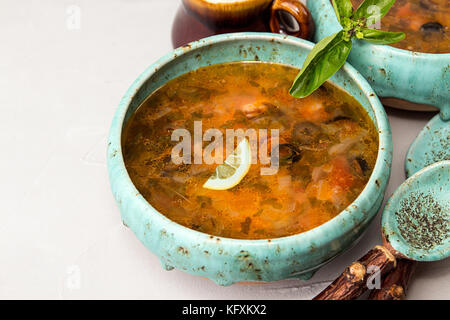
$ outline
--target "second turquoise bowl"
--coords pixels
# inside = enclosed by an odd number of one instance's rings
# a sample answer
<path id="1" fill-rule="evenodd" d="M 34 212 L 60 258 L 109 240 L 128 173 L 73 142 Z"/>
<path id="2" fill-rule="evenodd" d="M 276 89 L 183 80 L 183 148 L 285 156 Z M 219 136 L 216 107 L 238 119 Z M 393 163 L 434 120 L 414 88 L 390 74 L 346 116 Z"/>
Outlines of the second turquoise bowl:
<path id="1" fill-rule="evenodd" d="M 354 68 L 347 64 L 331 78 L 333 82 L 345 89 L 359 101 L 366 110 L 379 132 L 379 145 L 377 161 L 369 181 L 362 192 L 354 202 L 337 216 L 317 228 L 293 236 L 264 240 L 240 240 L 213 236 L 190 229 L 171 221 L 152 207 L 134 186 L 126 170 L 122 153 L 121 137 L 123 128 L 132 114 L 149 95 L 168 81 L 197 68 L 214 64 L 237 61 L 263 61 L 285 64 L 300 67 L 314 44 L 310 42 L 275 34 L 255 33 L 237 33 L 206 38 L 177 49 L 160 59 L 144 71 L 130 87 L 121 101 L 115 114 L 110 131 L 107 154 L 108 173 L 113 194 L 121 212 L 123 222 L 134 232 L 139 240 L 160 259 L 163 266 L 168 270 L 176 268 L 195 275 L 206 277 L 222 285 L 245 281 L 272 281 L 291 278 L 309 279 L 315 270 L 355 244 L 376 214 L 382 202 L 390 171 L 392 155 L 392 145 L 390 129 L 384 109 L 368 83 Z"/>
<path id="2" fill-rule="evenodd" d="M 376 45 L 360 40 L 354 40 L 352 49 L 348 60 L 369 82 L 379 97 L 388 105 L 401 108 L 416 110 L 429 110 L 428 105 L 440 109 L 442 119 L 450 120 L 450 54 L 434 54 L 414 52 L 400 49 L 387 45 Z M 308 0 L 307 5 L 314 19 L 316 27 L 315 40 L 316 42 L 342 29 L 338 21 L 330 0 Z"/>

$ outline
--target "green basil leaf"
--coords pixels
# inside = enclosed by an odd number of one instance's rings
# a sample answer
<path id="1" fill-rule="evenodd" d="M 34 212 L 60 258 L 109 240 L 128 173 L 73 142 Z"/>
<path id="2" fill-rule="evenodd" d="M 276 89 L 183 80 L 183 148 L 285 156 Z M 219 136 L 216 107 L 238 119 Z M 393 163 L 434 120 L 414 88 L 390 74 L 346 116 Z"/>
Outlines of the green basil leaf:
<path id="1" fill-rule="evenodd" d="M 349 18 L 351 17 L 353 12 L 353 8 L 352 4 L 350 0 L 332 0 L 333 7 L 335 11 L 338 20 L 342 25 L 342 18 L 346 18 L 345 17 Z"/>
<path id="2" fill-rule="evenodd" d="M 345 31 L 341 30 L 341 31 L 325 38 L 315 45 L 306 58 L 304 63 L 289 92 L 293 97 L 302 98 L 308 96 L 325 82 L 329 78 L 343 66 L 350 52 L 352 45 L 352 41 L 345 41 L 343 37 Z"/>
<path id="3" fill-rule="evenodd" d="M 361 30 L 363 34 L 363 39 L 369 42 L 377 44 L 389 44 L 401 41 L 405 38 L 405 34 L 402 32 L 388 32 L 375 29 L 370 29 L 366 28 L 368 29 L 363 29 Z"/>
<path id="4" fill-rule="evenodd" d="M 395 2 L 395 0 L 365 0 L 357 9 L 354 13 L 353 17 L 356 19 L 365 17 L 369 23 L 367 25 L 373 24 L 381 20 L 381 18 L 385 16 Z"/>

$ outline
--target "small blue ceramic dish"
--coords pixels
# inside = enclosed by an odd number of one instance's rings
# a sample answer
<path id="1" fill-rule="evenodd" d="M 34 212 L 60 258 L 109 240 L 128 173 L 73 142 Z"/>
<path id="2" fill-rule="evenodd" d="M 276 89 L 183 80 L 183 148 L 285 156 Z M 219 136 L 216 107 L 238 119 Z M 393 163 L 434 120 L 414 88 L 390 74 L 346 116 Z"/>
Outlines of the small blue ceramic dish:
<path id="1" fill-rule="evenodd" d="M 369 82 L 384 104 L 395 107 L 414 110 L 430 110 L 430 106 L 440 109 L 443 121 L 450 119 L 450 54 L 434 54 L 414 52 L 400 49 L 385 45 L 376 45 L 360 40 L 355 40 L 350 54 L 347 61 L 359 71 Z M 342 29 L 338 21 L 330 0 L 308 0 L 307 6 L 315 21 L 316 29 L 314 41 L 318 42 L 323 38 Z"/>
<path id="2" fill-rule="evenodd" d="M 265 33 L 235 33 L 206 38 L 177 49 L 163 57 L 144 71 L 131 86 L 122 99 L 112 122 L 107 151 L 108 170 L 112 191 L 121 212 L 123 223 L 133 231 L 141 242 L 161 260 L 163 266 L 168 270 L 176 268 L 195 275 L 206 277 L 224 286 L 243 281 L 272 281 L 291 278 L 309 279 L 315 270 L 351 246 L 355 244 L 376 214 L 382 202 L 390 172 L 392 152 L 392 143 L 390 129 L 384 109 L 368 83 L 354 68 L 347 64 L 330 79 L 346 90 L 358 100 L 366 110 L 379 132 L 379 146 L 377 160 L 371 177 L 361 194 L 351 205 L 334 218 L 320 226 L 307 232 L 282 238 L 263 240 L 240 240 L 213 236 L 189 229 L 170 220 L 153 208 L 138 191 L 131 181 L 124 164 L 121 145 L 122 129 L 132 114 L 144 100 L 149 95 L 166 82 L 180 75 L 203 66 L 234 61 L 260 61 L 280 63 L 300 67 L 313 46 L 310 42 L 280 35 Z"/>
<path id="3" fill-rule="evenodd" d="M 418 171 L 408 178 L 394 193 L 385 206 L 382 217 L 382 234 L 397 255 L 415 261 L 435 261 L 445 259 L 450 256 L 450 161 L 438 161 Z"/>
<path id="4" fill-rule="evenodd" d="M 405 172 L 407 177 L 408 177 L 414 174 L 418 171 L 434 163 L 441 161 L 450 160 L 450 121 L 443 121 L 439 115 L 437 115 L 432 118 L 422 130 L 410 146 L 405 159 Z"/>

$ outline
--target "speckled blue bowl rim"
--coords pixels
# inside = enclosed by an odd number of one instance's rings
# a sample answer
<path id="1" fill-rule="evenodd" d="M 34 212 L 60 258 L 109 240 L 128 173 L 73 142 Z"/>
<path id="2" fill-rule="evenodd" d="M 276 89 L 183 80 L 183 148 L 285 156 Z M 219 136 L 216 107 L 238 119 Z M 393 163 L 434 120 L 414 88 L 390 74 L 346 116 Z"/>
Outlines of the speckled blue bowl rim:
<path id="1" fill-rule="evenodd" d="M 141 202 L 139 207 L 147 207 L 145 214 L 150 213 L 154 215 L 153 219 L 158 219 L 179 237 L 188 241 L 199 242 L 211 240 L 211 235 L 190 229 L 170 220 L 151 206 L 138 191 L 132 182 L 125 167 L 122 155 L 121 137 L 123 124 L 129 105 L 141 86 L 158 70 L 164 65 L 170 62 L 176 57 L 196 49 L 223 42 L 233 41 L 237 39 L 274 40 L 302 46 L 310 50 L 315 44 L 311 42 L 290 36 L 268 33 L 261 33 L 245 32 L 241 33 L 224 34 L 205 38 L 191 43 L 187 46 L 180 47 L 167 54 L 148 67 L 132 84 L 123 97 L 114 116 L 110 131 L 107 154 L 109 175 L 119 175 L 119 179 L 115 178 L 121 184 L 114 189 L 120 188 L 122 192 L 134 196 L 135 201 Z M 371 176 L 365 187 L 356 200 L 334 218 L 315 228 L 305 232 L 285 237 L 270 239 L 271 243 L 280 247 L 300 245 L 305 246 L 320 246 L 327 243 L 340 236 L 347 233 L 364 221 L 367 214 L 358 208 L 368 206 L 363 204 L 364 198 L 371 197 L 377 194 L 379 188 L 384 189 L 389 178 L 392 158 L 392 147 L 391 132 L 385 111 L 377 96 L 363 76 L 349 64 L 345 63 L 343 69 L 354 80 L 366 97 L 372 109 L 375 119 L 375 124 L 379 131 L 379 144 L 377 160 Z M 246 240 L 218 237 L 214 237 L 221 240 L 221 246 L 266 246 L 268 239 L 254 240 Z"/>

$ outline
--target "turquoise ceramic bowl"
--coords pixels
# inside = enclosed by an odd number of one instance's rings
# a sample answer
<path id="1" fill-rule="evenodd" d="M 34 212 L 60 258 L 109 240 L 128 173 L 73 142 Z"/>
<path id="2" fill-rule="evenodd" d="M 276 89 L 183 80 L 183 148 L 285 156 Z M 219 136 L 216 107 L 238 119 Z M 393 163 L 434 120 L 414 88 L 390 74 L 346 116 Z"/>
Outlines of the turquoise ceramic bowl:
<path id="1" fill-rule="evenodd" d="M 108 171 L 113 194 L 120 209 L 124 224 L 132 230 L 143 244 L 161 260 L 163 267 L 169 270 L 175 267 L 192 274 L 209 278 L 221 285 L 229 285 L 236 282 L 247 281 L 271 281 L 292 278 L 310 278 L 315 270 L 354 244 L 376 214 L 382 202 L 385 188 L 390 174 L 392 150 L 391 134 L 386 115 L 381 104 L 368 83 L 354 68 L 347 64 L 330 79 L 351 93 L 366 109 L 379 131 L 379 145 L 378 156 L 373 173 L 368 183 L 358 198 L 347 208 L 336 217 L 324 224 L 307 232 L 292 236 L 268 240 L 240 240 L 213 236 L 189 229 L 170 220 L 153 208 L 136 189 L 127 173 L 122 155 L 121 139 L 123 127 L 131 115 L 146 97 L 166 82 L 180 75 L 203 66 L 232 61 L 263 61 L 280 63 L 300 67 L 314 44 L 299 39 L 268 33 L 235 33 L 206 38 L 177 49 L 163 57 L 145 70 L 130 87 L 122 99 L 112 122 L 107 150 Z"/>
<path id="2" fill-rule="evenodd" d="M 353 40 L 353 47 L 348 60 L 369 82 L 379 97 L 387 99 L 386 103 L 397 107 L 420 110 L 426 105 L 430 105 L 440 109 L 442 118 L 446 120 L 450 119 L 450 54 L 431 54 L 408 51 L 385 45 L 376 45 L 360 40 Z M 319 41 L 323 38 L 342 29 L 337 19 L 332 6 L 330 0 L 308 0 L 307 5 L 315 21 L 316 29 L 314 41 Z M 395 100 L 391 98 L 403 100 L 401 101 Z"/>

